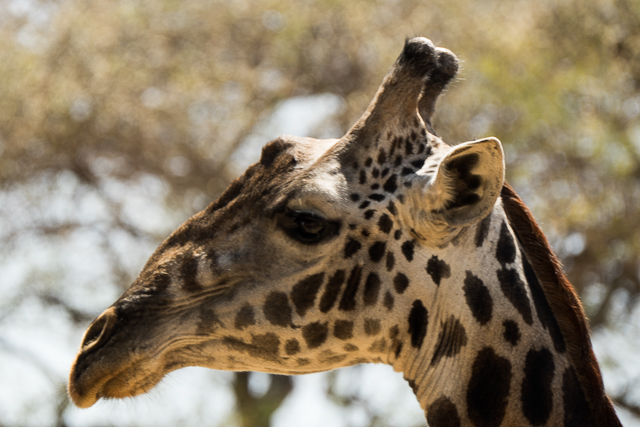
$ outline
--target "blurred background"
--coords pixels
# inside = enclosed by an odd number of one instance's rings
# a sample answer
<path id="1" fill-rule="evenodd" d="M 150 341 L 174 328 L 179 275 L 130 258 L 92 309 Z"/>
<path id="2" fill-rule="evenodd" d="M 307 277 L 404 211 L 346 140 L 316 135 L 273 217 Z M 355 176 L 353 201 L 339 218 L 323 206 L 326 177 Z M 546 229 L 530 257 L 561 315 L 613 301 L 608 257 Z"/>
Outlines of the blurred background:
<path id="1" fill-rule="evenodd" d="M 157 245 L 178 225 L 214 200 L 237 175 L 258 159 L 262 144 L 282 133 L 339 138 L 363 112 L 408 36 L 423 35 L 456 53 L 463 62 L 459 76 L 439 103 L 434 124 L 439 134 L 450 144 L 496 135 L 506 148 L 508 179 L 536 215 L 583 300 L 592 327 L 594 347 L 603 369 L 605 384 L 626 426 L 640 426 L 640 67 L 640 2 L 636 0 L 501 1 L 497 0 L 349 0 L 252 1 L 246 0 L 3 0 L 0 11 L 0 426 L 239 426 L 425 426 L 424 417 L 408 386 L 390 367 L 371 365 L 294 378 L 189 368 L 174 373 L 148 395 L 123 401 L 103 402 L 83 411 L 71 406 L 65 394 L 66 375 L 87 324 L 127 288 Z"/>

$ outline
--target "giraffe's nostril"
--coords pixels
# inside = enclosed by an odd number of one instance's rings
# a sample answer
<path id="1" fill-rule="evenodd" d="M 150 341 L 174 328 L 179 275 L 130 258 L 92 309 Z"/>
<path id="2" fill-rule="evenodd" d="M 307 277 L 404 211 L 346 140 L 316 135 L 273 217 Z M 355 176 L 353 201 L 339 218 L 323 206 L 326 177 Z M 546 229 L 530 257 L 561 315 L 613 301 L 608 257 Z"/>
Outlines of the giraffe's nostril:
<path id="1" fill-rule="evenodd" d="M 87 351 L 87 350 L 101 345 L 108 340 L 111 335 L 111 332 L 117 320 L 117 317 L 115 313 L 115 309 L 111 307 L 101 314 L 90 326 L 86 332 L 81 347 L 83 351 Z"/>

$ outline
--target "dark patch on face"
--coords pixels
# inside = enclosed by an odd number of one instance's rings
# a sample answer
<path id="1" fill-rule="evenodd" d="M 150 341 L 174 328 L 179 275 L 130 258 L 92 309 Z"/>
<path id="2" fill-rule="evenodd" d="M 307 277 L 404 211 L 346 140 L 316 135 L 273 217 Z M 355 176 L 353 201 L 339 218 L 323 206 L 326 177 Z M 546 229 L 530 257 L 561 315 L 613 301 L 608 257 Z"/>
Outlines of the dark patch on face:
<path id="1" fill-rule="evenodd" d="M 550 416 L 553 404 L 553 392 L 551 384 L 554 377 L 555 365 L 551 352 L 547 348 L 543 348 L 538 351 L 531 349 L 527 354 L 525 362 L 524 375 L 521 391 L 521 400 L 524 415 L 532 425 L 537 426 L 546 424 Z"/>
<path id="2" fill-rule="evenodd" d="M 355 230 L 357 227 L 357 225 L 355 224 L 349 224 L 348 226 L 350 230 Z"/>
<path id="3" fill-rule="evenodd" d="M 266 299 L 263 308 L 264 315 L 269 322 L 277 326 L 288 326 L 292 324 L 292 310 L 289 304 L 288 298 L 286 294 L 282 292 L 276 292 L 274 291 L 269 294 Z"/>
<path id="4" fill-rule="evenodd" d="M 353 336 L 353 331 L 354 323 L 351 321 L 337 319 L 334 324 L 334 329 L 333 333 L 336 338 L 343 340 L 351 339 Z"/>
<path id="5" fill-rule="evenodd" d="M 528 325 L 532 325 L 532 313 L 528 295 L 526 293 L 525 285 L 522 281 L 518 272 L 514 269 L 506 269 L 505 268 L 498 270 L 497 275 L 502 290 L 504 294 L 511 303 L 518 311 L 522 316 L 524 320 Z"/>
<path id="6" fill-rule="evenodd" d="M 392 230 L 393 226 L 393 222 L 389 216 L 385 213 L 383 213 L 380 217 L 378 221 L 378 226 L 381 231 L 387 234 Z"/>
<path id="7" fill-rule="evenodd" d="M 360 170 L 359 175 L 359 182 L 362 186 L 363 185 L 367 182 L 366 172 L 364 170 Z"/>
<path id="8" fill-rule="evenodd" d="M 443 324 L 442 322 L 433 357 L 431 361 L 432 366 L 438 363 L 443 357 L 447 357 L 447 358 L 456 356 L 467 343 L 467 335 L 465 329 L 459 320 L 452 315 Z"/>
<path id="9" fill-rule="evenodd" d="M 372 190 L 378 190 L 380 188 L 380 184 L 379 183 L 375 183 L 370 186 L 371 191 Z"/>
<path id="10" fill-rule="evenodd" d="M 365 219 L 368 220 L 372 218 L 376 211 L 377 210 L 372 209 L 371 210 L 367 210 L 364 215 Z"/>
<path id="11" fill-rule="evenodd" d="M 350 311 L 355 309 L 356 305 L 356 296 L 359 285 L 361 280 L 362 272 L 362 266 L 358 265 L 353 268 L 347 281 L 347 285 L 346 286 L 339 305 L 339 310 L 344 311 Z"/>
<path id="12" fill-rule="evenodd" d="M 285 351 L 287 355 L 294 355 L 300 352 L 300 347 L 299 342 L 295 339 L 288 339 L 285 345 Z"/>
<path id="13" fill-rule="evenodd" d="M 378 155 L 377 161 L 379 165 L 383 165 L 386 162 L 387 158 L 384 148 L 380 148 Z"/>
<path id="14" fill-rule="evenodd" d="M 360 195 L 356 193 L 353 193 L 350 195 L 350 199 L 354 202 L 358 202 L 360 199 Z"/>
<path id="15" fill-rule="evenodd" d="M 507 224 L 503 221 L 501 227 L 499 239 L 497 244 L 496 253 L 497 260 L 501 263 L 503 267 L 508 263 L 513 263 L 516 258 L 516 248 L 515 243 L 509 231 Z"/>
<path id="16" fill-rule="evenodd" d="M 325 342 L 328 334 L 328 328 L 327 323 L 313 322 L 302 327 L 302 335 L 306 342 L 309 349 L 317 348 Z"/>
<path id="17" fill-rule="evenodd" d="M 393 252 L 388 251 L 386 257 L 386 270 L 390 272 L 393 268 L 395 264 L 395 257 L 393 253 Z"/>
<path id="18" fill-rule="evenodd" d="M 403 158 L 400 156 L 396 156 L 395 160 L 394 161 L 394 167 L 398 167 L 402 164 Z"/>
<path id="19" fill-rule="evenodd" d="M 365 201 L 363 202 L 359 205 L 359 209 L 365 209 L 369 206 L 371 202 L 369 201 Z"/>
<path id="20" fill-rule="evenodd" d="M 183 289 L 188 292 L 196 292 L 202 289 L 202 286 L 197 282 L 198 263 L 197 259 L 191 256 L 185 256 L 182 261 L 180 272 L 183 283 Z"/>
<path id="21" fill-rule="evenodd" d="M 372 177 L 374 178 L 378 178 L 380 174 L 380 170 L 379 169 L 374 167 L 372 171 Z"/>
<path id="22" fill-rule="evenodd" d="M 375 193 L 368 195 L 369 199 L 379 202 L 380 202 L 384 200 L 386 196 L 384 194 L 376 193 Z"/>
<path id="23" fill-rule="evenodd" d="M 423 342 L 427 332 L 428 322 L 428 312 L 421 300 L 414 300 L 408 319 L 409 326 L 408 331 L 411 335 L 411 343 L 414 348 L 420 348 Z"/>
<path id="24" fill-rule="evenodd" d="M 399 272 L 400 273 L 397 273 L 393 280 L 394 287 L 397 293 L 402 294 L 403 294 L 406 289 L 407 289 L 409 285 L 409 281 L 408 277 L 404 274 Z"/>
<path id="25" fill-rule="evenodd" d="M 387 210 L 394 216 L 396 216 L 398 212 L 396 207 L 393 201 L 389 201 L 388 205 L 387 206 Z"/>
<path id="26" fill-rule="evenodd" d="M 491 218 L 491 214 L 489 214 L 479 223 L 476 228 L 475 243 L 476 247 L 482 247 L 484 242 L 487 237 L 490 230 Z"/>
<path id="27" fill-rule="evenodd" d="M 376 304 L 378 300 L 379 293 L 381 285 L 381 281 L 379 277 L 375 272 L 371 272 L 366 279 L 363 296 L 363 301 L 365 306 L 371 306 Z"/>
<path id="28" fill-rule="evenodd" d="M 436 285 L 439 286 L 443 278 L 450 278 L 451 274 L 450 266 L 444 261 L 439 259 L 435 254 L 429 260 L 427 264 L 426 270 Z"/>
<path id="29" fill-rule="evenodd" d="M 361 243 L 358 241 L 351 238 L 349 238 L 344 248 L 344 258 L 347 259 L 354 255 L 356 253 L 361 249 Z"/>
<path id="30" fill-rule="evenodd" d="M 591 411 L 583 390 L 580 384 L 576 373 L 573 367 L 568 367 L 563 374 L 563 382 L 562 386 L 564 414 L 564 427 L 570 427 L 589 426 L 593 425 L 593 421 Z"/>
<path id="31" fill-rule="evenodd" d="M 261 335 L 252 335 L 252 341 L 250 345 L 237 338 L 232 336 L 227 336 L 223 337 L 222 341 L 228 348 L 249 354 L 250 356 L 270 361 L 278 361 L 280 340 L 276 334 L 272 333 L 268 333 Z"/>
<path id="32" fill-rule="evenodd" d="M 403 243 L 401 247 L 403 253 L 406 259 L 410 262 L 413 260 L 414 252 L 414 247 L 415 245 L 413 241 L 408 240 Z"/>
<path id="33" fill-rule="evenodd" d="M 248 326 L 255 325 L 255 320 L 254 311 L 252 306 L 248 304 L 245 304 L 236 315 L 234 325 L 236 329 L 242 329 Z"/>
<path id="34" fill-rule="evenodd" d="M 359 349 L 358 347 L 350 343 L 348 343 L 344 345 L 343 349 L 348 352 L 358 351 Z"/>
<path id="35" fill-rule="evenodd" d="M 324 280 L 324 273 L 319 273 L 307 277 L 293 286 L 291 294 L 291 299 L 296 309 L 296 313 L 300 316 L 304 316 L 307 310 L 313 306 L 315 302 L 316 296 Z"/>
<path id="36" fill-rule="evenodd" d="M 364 228 L 361 230 L 361 234 L 366 237 L 370 236 L 370 231 L 369 233 L 368 229 Z"/>
<path id="37" fill-rule="evenodd" d="M 517 322 L 510 320 L 505 320 L 503 323 L 504 330 L 503 335 L 505 341 L 509 342 L 512 346 L 516 346 L 521 336 Z"/>
<path id="38" fill-rule="evenodd" d="M 521 253 L 525 278 L 528 284 L 537 314 L 540 322 L 549 332 L 553 342 L 555 350 L 563 354 L 566 350 L 566 344 L 558 323 L 534 271 L 524 253 Z"/>
<path id="39" fill-rule="evenodd" d="M 373 163 L 373 159 L 370 157 L 368 157 L 365 162 L 365 166 L 368 167 L 370 167 L 372 164 Z"/>
<path id="40" fill-rule="evenodd" d="M 364 320 L 364 330 L 366 335 L 370 336 L 374 336 L 380 333 L 381 328 L 380 324 L 380 320 L 376 319 L 368 319 L 368 318 Z"/>
<path id="41" fill-rule="evenodd" d="M 394 233 L 394 238 L 395 240 L 399 240 L 400 239 L 402 235 L 402 231 L 400 230 L 396 230 Z"/>
<path id="42" fill-rule="evenodd" d="M 505 415 L 512 375 L 510 362 L 505 358 L 498 356 L 491 347 L 486 347 L 478 352 L 473 364 L 471 377 L 467 388 L 466 399 L 469 419 L 475 426 L 488 427 L 497 427 L 501 425 Z"/>
<path id="43" fill-rule="evenodd" d="M 397 182 L 397 175 L 393 174 L 387 180 L 384 184 L 383 186 L 383 190 L 387 192 L 392 194 L 396 191 L 398 187 Z"/>
<path id="44" fill-rule="evenodd" d="M 321 312 L 326 313 L 333 308 L 334 305 L 337 300 L 339 294 L 343 283 L 344 283 L 346 275 L 344 270 L 337 270 L 334 274 L 329 280 L 327 284 L 324 292 L 321 298 L 319 308 Z"/>
<path id="45" fill-rule="evenodd" d="M 482 325 L 484 325 L 490 321 L 492 316 L 493 301 L 488 289 L 484 284 L 482 280 L 468 271 L 466 271 L 466 277 L 464 281 L 463 289 L 468 307 L 476 320 Z"/>
<path id="46" fill-rule="evenodd" d="M 430 427 L 460 427 L 461 423 L 456 405 L 446 396 L 441 396 L 428 407 L 426 413 L 427 422 Z"/>
<path id="47" fill-rule="evenodd" d="M 384 255 L 386 248 L 386 242 L 382 241 L 377 241 L 372 245 L 370 246 L 369 250 L 369 254 L 371 261 L 376 262 L 376 263 L 380 261 Z"/>
<path id="48" fill-rule="evenodd" d="M 381 178 L 384 178 L 390 171 L 390 169 L 388 168 L 386 168 L 382 170 L 381 174 Z"/>
<path id="49" fill-rule="evenodd" d="M 386 291 L 384 299 L 383 304 L 388 311 L 390 311 L 393 309 L 394 303 L 394 298 L 390 291 Z"/>

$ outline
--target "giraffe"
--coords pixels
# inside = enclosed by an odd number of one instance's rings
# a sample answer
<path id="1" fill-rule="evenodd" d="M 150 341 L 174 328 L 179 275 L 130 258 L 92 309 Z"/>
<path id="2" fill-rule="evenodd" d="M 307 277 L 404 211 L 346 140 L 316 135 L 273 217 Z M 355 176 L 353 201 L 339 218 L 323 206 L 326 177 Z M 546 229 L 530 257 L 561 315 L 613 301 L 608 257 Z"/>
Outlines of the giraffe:
<path id="1" fill-rule="evenodd" d="M 102 398 L 124 398 L 148 392 L 169 372 L 189 365 L 236 371 L 258 371 L 290 375 L 317 372 L 363 363 L 387 363 L 403 375 L 415 393 L 430 426 L 620 426 L 612 405 L 605 393 L 599 368 L 591 347 L 586 319 L 578 298 L 535 220 L 505 179 L 502 143 L 491 137 L 450 146 L 437 137 L 431 122 L 437 99 L 458 71 L 458 60 L 450 50 L 435 47 L 429 39 L 418 37 L 408 40 L 364 115 L 341 139 L 318 140 L 285 135 L 265 145 L 259 161 L 232 183 L 219 199 L 180 226 L 158 247 L 130 288 L 88 327 L 70 374 L 68 390 L 75 405 L 85 408 Z"/>

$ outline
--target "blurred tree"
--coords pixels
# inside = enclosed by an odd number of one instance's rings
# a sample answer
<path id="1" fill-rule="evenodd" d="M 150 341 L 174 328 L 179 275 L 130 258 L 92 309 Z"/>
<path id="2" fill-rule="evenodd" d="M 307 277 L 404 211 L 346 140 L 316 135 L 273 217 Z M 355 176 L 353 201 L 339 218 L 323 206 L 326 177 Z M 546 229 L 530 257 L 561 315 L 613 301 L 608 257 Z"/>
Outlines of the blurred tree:
<path id="1" fill-rule="evenodd" d="M 572 281 L 584 297 L 593 329 L 620 331 L 639 304 L 640 287 L 640 3 L 632 0 L 542 1 L 537 2 L 378 0 L 233 1 L 67 0 L 2 4 L 0 31 L 0 257 L 1 268 L 14 272 L 18 258 L 26 272 L 14 285 L 4 284 L 0 326 L 10 328 L 20 310 L 37 300 L 40 307 L 56 307 L 74 324 L 84 326 L 112 298 L 131 283 L 148 254 L 175 226 L 219 195 L 236 173 L 233 154 L 258 134 L 283 99 L 329 92 L 343 100 L 344 110 L 314 136 L 326 136 L 327 129 L 345 130 L 360 116 L 407 36 L 424 35 L 455 52 L 465 62 L 459 79 L 439 106 L 435 128 L 450 144 L 488 135 L 498 136 L 506 145 L 508 177 L 537 216 L 565 264 Z M 290 379 L 273 379 L 271 389 L 262 398 L 249 394 L 247 375 L 239 374 L 232 386 L 243 425 L 267 425 L 269 417 L 291 390 Z M 60 251 L 51 264 L 37 262 L 38 248 L 61 246 L 73 241 L 107 265 L 82 282 L 78 255 Z M 638 378 L 630 378 L 614 397 L 618 403 L 640 417 L 640 396 L 629 392 Z M 54 423 L 64 424 L 64 402 Z M 6 341 L 0 352 L 14 351 Z M 343 395 L 346 404 L 355 398 Z"/>
<path id="2" fill-rule="evenodd" d="M 246 372 L 240 372 L 235 374 L 235 379 L 233 385 L 242 427 L 269 427 L 271 416 L 279 407 L 287 396 L 291 391 L 293 386 L 291 377 L 282 375 L 271 375 L 271 380 L 268 388 L 264 394 L 256 397 L 256 393 L 252 393 L 249 384 L 249 379 L 250 373 Z"/>

